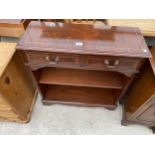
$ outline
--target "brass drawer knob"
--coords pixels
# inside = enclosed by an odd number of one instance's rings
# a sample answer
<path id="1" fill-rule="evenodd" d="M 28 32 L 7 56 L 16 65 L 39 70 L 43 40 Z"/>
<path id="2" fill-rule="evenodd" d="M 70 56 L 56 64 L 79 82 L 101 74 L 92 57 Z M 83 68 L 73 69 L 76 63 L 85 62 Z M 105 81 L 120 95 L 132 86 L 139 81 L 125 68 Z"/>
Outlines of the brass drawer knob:
<path id="1" fill-rule="evenodd" d="M 119 63 L 119 61 L 117 60 L 110 60 L 106 59 L 105 58 L 104 63 L 108 68 L 115 68 Z"/>
<path id="2" fill-rule="evenodd" d="M 49 56 L 45 56 L 45 60 L 50 61 L 50 57 Z"/>
<path id="3" fill-rule="evenodd" d="M 50 56 L 46 56 L 45 58 L 48 62 L 49 61 L 50 64 L 57 64 L 59 61 L 59 56 L 53 57 L 55 58 L 50 58 Z"/>

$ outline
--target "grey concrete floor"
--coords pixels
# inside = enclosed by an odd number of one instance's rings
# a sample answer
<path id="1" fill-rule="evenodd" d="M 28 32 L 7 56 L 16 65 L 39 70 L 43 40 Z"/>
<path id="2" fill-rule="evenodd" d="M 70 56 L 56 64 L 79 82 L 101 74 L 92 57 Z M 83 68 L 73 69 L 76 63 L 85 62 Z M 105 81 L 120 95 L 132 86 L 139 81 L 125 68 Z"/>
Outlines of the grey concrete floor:
<path id="1" fill-rule="evenodd" d="M 80 107 L 72 106 L 59 105 L 57 104 L 49 106 L 45 106 L 41 103 L 40 96 L 38 96 L 34 108 L 30 122 L 27 124 L 22 124 L 11 122 L 0 122 L 0 133 L 1 135 L 6 134 L 20 135 L 22 134 L 26 135 L 28 134 L 33 135 L 31 134 L 38 135 L 42 134 L 47 135 L 53 135 L 57 134 L 58 135 L 67 134 L 71 135 L 76 134 L 83 134 L 81 135 L 87 134 L 91 134 L 99 135 L 97 134 L 110 135 L 130 135 L 132 134 L 137 135 L 141 135 L 152 134 L 151 130 L 144 126 L 138 125 L 134 125 L 122 126 L 121 123 L 122 113 L 122 109 L 120 105 L 119 104 L 118 108 L 114 111 L 107 110 L 103 108 Z"/>

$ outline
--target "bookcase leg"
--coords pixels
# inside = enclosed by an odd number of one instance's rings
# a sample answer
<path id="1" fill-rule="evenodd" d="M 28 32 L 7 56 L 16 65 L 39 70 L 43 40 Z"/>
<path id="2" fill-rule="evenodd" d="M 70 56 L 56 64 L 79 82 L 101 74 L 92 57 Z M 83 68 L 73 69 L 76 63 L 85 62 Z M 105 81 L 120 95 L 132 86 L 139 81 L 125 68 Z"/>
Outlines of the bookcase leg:
<path id="1" fill-rule="evenodd" d="M 116 106 L 112 106 L 114 107 L 104 107 L 105 109 L 110 110 L 114 110 L 118 107 Z"/>
<path id="2" fill-rule="evenodd" d="M 127 126 L 128 124 L 128 122 L 126 120 L 122 119 L 121 124 L 123 126 Z"/>

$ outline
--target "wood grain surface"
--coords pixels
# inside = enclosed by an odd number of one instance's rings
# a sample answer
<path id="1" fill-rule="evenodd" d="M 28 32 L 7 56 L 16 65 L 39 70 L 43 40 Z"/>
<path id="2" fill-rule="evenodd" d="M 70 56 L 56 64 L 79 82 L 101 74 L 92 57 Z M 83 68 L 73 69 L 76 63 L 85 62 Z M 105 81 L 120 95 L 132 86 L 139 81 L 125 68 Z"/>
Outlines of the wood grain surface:
<path id="1" fill-rule="evenodd" d="M 134 27 L 138 27 L 141 31 L 144 36 L 148 36 L 155 37 L 155 19 L 107 19 L 106 21 L 108 25 L 115 26 L 121 26 Z"/>
<path id="2" fill-rule="evenodd" d="M 95 25 L 69 24 L 49 22 L 42 23 L 37 21 L 32 21 L 27 28 L 27 29 L 23 36 L 20 40 L 17 46 L 17 49 L 26 50 L 44 51 L 64 53 L 92 54 L 99 55 L 119 56 L 132 57 L 152 57 L 142 35 L 139 29 L 137 28 L 120 27 L 98 26 Z"/>

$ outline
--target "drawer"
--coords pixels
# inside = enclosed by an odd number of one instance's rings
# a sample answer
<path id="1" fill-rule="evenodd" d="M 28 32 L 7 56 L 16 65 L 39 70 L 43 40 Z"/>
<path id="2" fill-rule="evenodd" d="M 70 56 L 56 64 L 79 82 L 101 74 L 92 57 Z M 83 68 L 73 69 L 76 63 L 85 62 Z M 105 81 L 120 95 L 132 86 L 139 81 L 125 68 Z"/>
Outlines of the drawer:
<path id="1" fill-rule="evenodd" d="M 137 118 L 138 121 L 148 122 L 152 122 L 155 123 L 155 104 L 152 105 L 148 108 L 143 111 Z"/>
<path id="2" fill-rule="evenodd" d="M 26 55 L 28 62 L 29 63 L 33 65 L 48 65 L 65 66 L 63 67 L 68 66 L 79 66 L 80 62 L 80 56 L 76 55 L 64 54 L 59 54 L 49 53 L 41 52 L 43 53 L 39 52 L 34 53 L 32 52 L 27 52 Z"/>
<path id="3" fill-rule="evenodd" d="M 137 58 L 133 58 L 117 57 L 101 56 L 87 56 L 86 63 L 87 67 L 90 68 L 105 70 L 112 71 L 133 72 L 137 72 L 141 64 L 142 60 L 142 59 Z"/>

